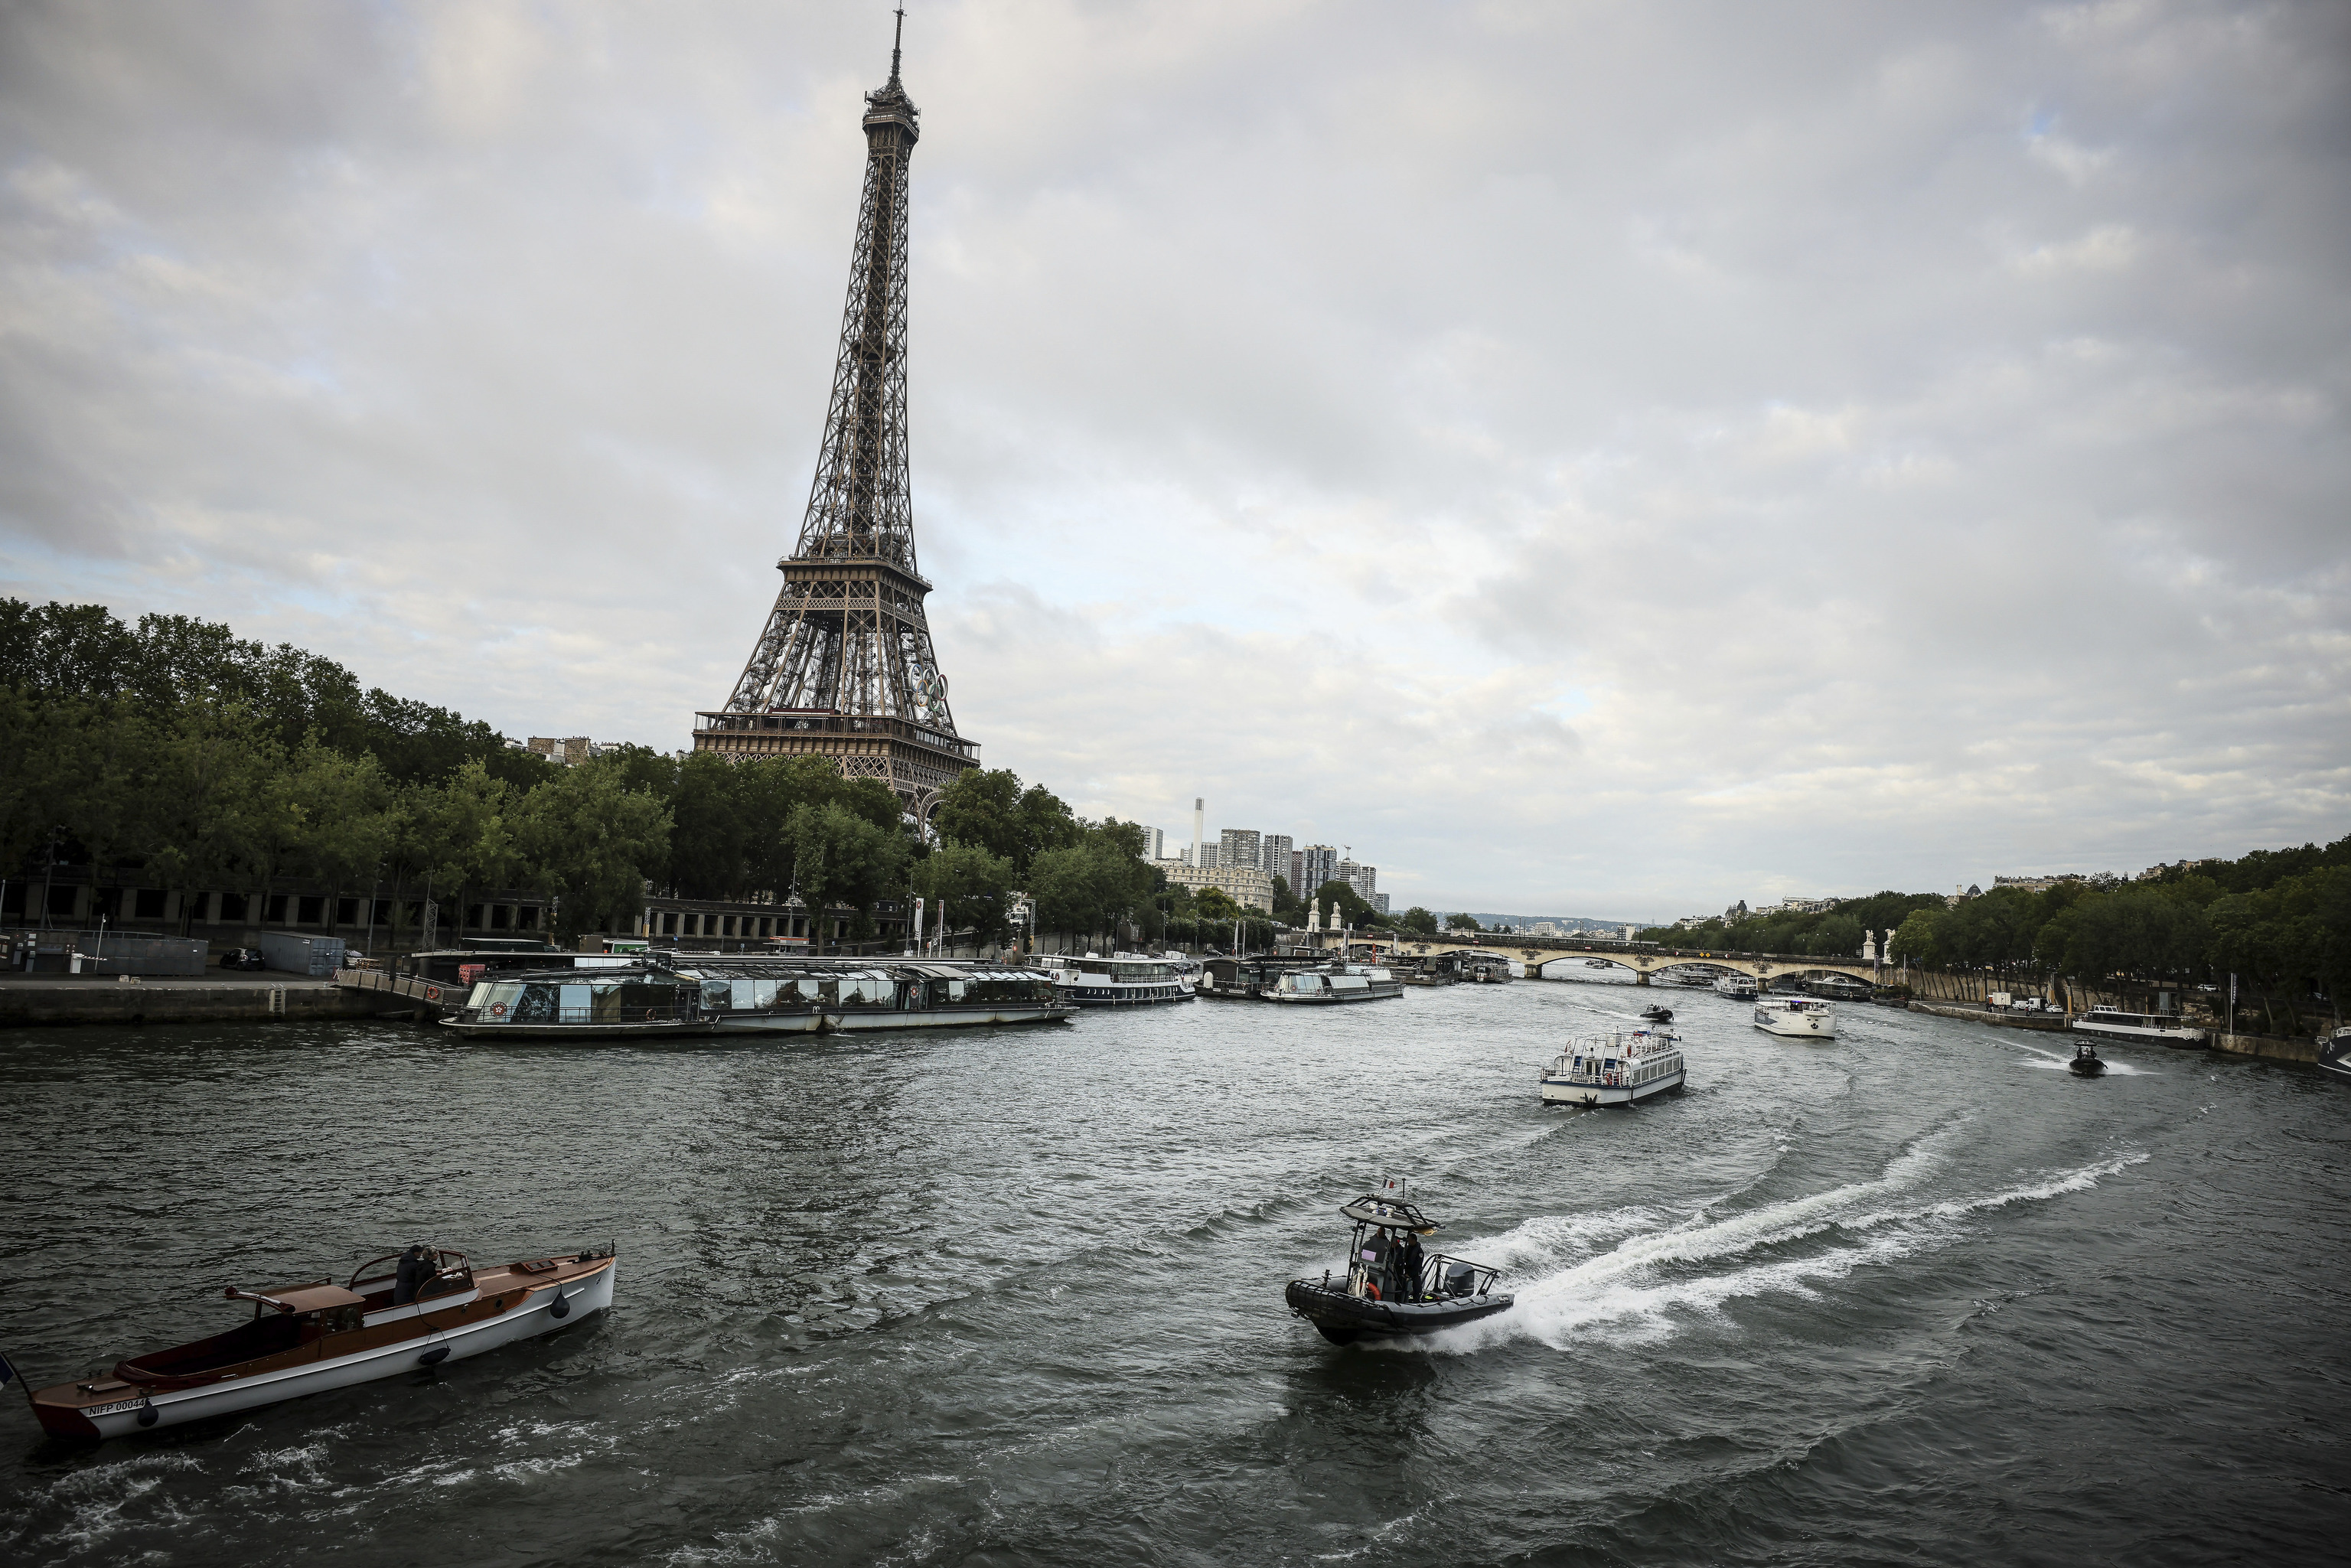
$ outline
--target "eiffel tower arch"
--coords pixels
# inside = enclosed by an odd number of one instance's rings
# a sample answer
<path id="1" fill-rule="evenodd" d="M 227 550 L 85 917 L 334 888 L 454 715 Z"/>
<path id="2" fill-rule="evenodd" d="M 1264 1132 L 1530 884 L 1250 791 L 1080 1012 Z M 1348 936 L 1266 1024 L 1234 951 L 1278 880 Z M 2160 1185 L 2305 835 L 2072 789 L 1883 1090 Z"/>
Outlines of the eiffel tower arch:
<path id="1" fill-rule="evenodd" d="M 845 777 L 883 779 L 916 819 L 926 820 L 948 783 L 978 765 L 978 746 L 957 734 L 924 607 L 932 585 L 917 570 L 910 495 L 905 381 L 908 171 L 920 118 L 900 79 L 903 9 L 888 82 L 866 97 L 867 163 L 839 349 L 822 441 L 802 526 L 793 552 L 778 563 L 785 580 L 725 708 L 697 713 L 694 747 L 746 760 L 815 755 L 831 758 Z"/>

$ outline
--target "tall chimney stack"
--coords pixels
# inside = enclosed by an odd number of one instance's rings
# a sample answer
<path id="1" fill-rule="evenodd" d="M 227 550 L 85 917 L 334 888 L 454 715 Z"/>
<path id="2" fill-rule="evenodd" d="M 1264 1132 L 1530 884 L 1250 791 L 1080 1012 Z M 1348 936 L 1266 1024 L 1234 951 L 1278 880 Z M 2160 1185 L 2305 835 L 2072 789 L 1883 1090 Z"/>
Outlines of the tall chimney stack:
<path id="1" fill-rule="evenodd" d="M 1192 862 L 1196 869 L 1204 863 L 1202 849 L 1205 840 L 1205 829 L 1204 799 L 1196 797 Z"/>

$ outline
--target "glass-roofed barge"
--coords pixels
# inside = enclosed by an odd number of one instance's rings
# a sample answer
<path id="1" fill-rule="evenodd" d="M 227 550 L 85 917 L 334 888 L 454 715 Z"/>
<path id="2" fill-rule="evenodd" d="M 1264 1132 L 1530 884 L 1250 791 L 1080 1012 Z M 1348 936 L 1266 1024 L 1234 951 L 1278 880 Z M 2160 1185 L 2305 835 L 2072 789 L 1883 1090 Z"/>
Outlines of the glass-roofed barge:
<path id="1" fill-rule="evenodd" d="M 656 956 L 625 966 L 502 973 L 475 982 L 464 1006 L 442 1024 L 470 1039 L 504 1041 L 838 1032 L 1054 1021 L 1070 1017 L 1074 1009 L 1056 999 L 1052 976 L 1040 969 L 977 964 L 854 961 L 839 966 L 752 959 L 672 961 Z"/>

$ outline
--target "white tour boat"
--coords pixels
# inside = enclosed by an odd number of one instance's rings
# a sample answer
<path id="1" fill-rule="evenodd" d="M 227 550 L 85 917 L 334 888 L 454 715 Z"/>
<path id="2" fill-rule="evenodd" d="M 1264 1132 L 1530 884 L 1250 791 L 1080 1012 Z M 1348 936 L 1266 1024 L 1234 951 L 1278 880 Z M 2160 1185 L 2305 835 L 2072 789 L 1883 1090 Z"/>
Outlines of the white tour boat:
<path id="1" fill-rule="evenodd" d="M 1348 964 L 1320 970 L 1293 971 L 1272 977 L 1259 993 L 1261 1000 L 1292 1004 L 1326 1005 L 1401 997 L 1402 984 L 1385 966 Z"/>
<path id="2" fill-rule="evenodd" d="M 1757 999 L 1752 1017 L 1754 1025 L 1778 1036 L 1833 1038 L 1836 1033 L 1834 1004 L 1804 997 L 1767 997 Z"/>
<path id="3" fill-rule="evenodd" d="M 1194 999 L 1194 984 L 1180 958 L 1152 958 L 1141 954 L 1115 953 L 1107 959 L 1091 953 L 1079 956 L 1063 956 L 1045 960 L 1052 975 L 1056 998 L 1067 1006 L 1093 1007 L 1165 1003 Z"/>
<path id="4" fill-rule="evenodd" d="M 1575 1040 L 1541 1071 L 1539 1093 L 1543 1104 L 1628 1105 L 1657 1094 L 1681 1090 L 1686 1081 L 1685 1060 L 1677 1036 L 1663 1029 L 1625 1030 Z"/>
<path id="5" fill-rule="evenodd" d="M 2075 1031 L 2112 1037 L 2153 1040 L 2175 1046 L 2197 1046 L 2205 1043 L 2208 1031 L 2189 1026 L 2178 1014 L 2153 1014 L 2126 1011 L 2102 1003 L 2072 1019 L 2069 1027 Z"/>
<path id="6" fill-rule="evenodd" d="M 1729 973 L 1714 981 L 1714 989 L 1719 994 L 1734 1000 L 1754 1001 L 1760 994 L 1759 984 L 1753 977 L 1737 973 Z"/>

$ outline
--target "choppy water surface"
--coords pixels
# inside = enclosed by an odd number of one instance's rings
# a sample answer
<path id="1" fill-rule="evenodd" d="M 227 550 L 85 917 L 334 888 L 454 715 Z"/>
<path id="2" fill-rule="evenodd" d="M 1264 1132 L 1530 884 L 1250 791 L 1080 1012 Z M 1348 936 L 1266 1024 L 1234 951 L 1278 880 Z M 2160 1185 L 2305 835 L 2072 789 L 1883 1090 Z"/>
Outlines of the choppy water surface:
<path id="1" fill-rule="evenodd" d="M 289 1563 L 325 1550 L 353 1563 L 1377 1563 L 2294 1561 L 2322 1558 L 2351 1531 L 2346 1304 L 2351 1096 L 2311 1072 L 2121 1045 L 2103 1082 L 2053 1073 L 2046 1038 L 1855 1006 L 1833 1045 L 1773 1040 L 1711 994 L 1522 982 L 1325 1011 L 1206 1002 L 1037 1030 L 855 1042 L 594 1050 L 465 1048 L 393 1025 L 57 1031 L 0 1036 L 0 1342 L 42 1383 L 102 1369 L 120 1354 L 227 1325 L 219 1287 L 309 1279 L 423 1236 L 492 1260 L 618 1239 L 620 1306 L 557 1337 L 402 1379 L 84 1451 L 45 1442 L 21 1405 L 0 1403 L 0 1555 L 16 1561 Z M 1455 1252 L 1504 1266 L 1520 1296 L 1511 1312 L 1410 1350 L 1333 1349 L 1282 1310 L 1281 1282 L 1339 1260 L 1337 1205 L 1384 1170 L 1408 1171 Z M 1533 1071 L 1567 1034 L 1625 1017 L 1651 993 L 1682 1009 L 1693 1087 L 1634 1113 L 1541 1110 Z"/>

